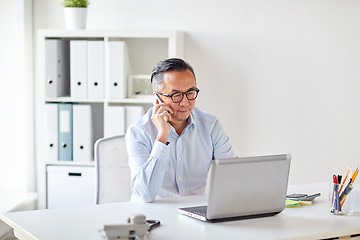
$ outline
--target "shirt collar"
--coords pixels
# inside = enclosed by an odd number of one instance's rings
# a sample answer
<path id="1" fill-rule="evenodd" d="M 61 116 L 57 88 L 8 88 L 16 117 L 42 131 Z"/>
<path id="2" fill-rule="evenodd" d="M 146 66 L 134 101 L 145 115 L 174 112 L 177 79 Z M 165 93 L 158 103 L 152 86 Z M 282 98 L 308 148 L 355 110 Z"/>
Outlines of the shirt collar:
<path id="1" fill-rule="evenodd" d="M 195 107 L 189 116 L 188 121 L 188 122 L 187 126 L 191 126 L 192 125 L 196 126 L 196 120 L 194 116 L 194 113 Z"/>

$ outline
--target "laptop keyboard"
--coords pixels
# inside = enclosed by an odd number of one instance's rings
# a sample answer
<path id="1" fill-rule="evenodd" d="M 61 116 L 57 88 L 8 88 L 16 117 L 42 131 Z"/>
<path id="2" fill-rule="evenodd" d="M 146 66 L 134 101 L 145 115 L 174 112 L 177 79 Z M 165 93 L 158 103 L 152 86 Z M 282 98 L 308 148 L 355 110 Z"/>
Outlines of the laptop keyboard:
<path id="1" fill-rule="evenodd" d="M 207 210 L 207 206 L 204 206 L 204 207 L 194 210 L 193 209 L 193 213 L 201 216 L 206 217 Z"/>

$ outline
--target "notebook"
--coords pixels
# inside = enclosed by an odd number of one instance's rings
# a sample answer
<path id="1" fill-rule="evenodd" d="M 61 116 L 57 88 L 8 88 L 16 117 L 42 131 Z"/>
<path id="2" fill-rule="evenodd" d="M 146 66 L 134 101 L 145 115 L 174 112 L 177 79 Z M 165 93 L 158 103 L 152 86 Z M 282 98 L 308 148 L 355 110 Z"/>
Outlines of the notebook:
<path id="1" fill-rule="evenodd" d="M 217 222 L 244 219 L 277 215 L 285 208 L 285 203 L 288 183 L 291 155 L 287 154 L 280 155 L 274 155 L 238 158 L 213 160 L 210 174 L 210 182 L 207 206 L 184 207 L 178 209 L 180 213 L 203 221 Z"/>

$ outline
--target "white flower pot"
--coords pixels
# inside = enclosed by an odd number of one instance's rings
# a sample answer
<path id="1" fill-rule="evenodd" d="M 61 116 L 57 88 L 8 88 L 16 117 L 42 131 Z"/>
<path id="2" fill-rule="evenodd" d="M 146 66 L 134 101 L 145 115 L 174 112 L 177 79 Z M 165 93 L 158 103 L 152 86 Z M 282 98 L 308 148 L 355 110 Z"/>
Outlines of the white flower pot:
<path id="1" fill-rule="evenodd" d="M 81 29 L 85 29 L 86 28 L 87 12 L 87 8 L 80 8 L 66 7 L 64 8 L 65 12 L 65 26 L 67 30 Z"/>

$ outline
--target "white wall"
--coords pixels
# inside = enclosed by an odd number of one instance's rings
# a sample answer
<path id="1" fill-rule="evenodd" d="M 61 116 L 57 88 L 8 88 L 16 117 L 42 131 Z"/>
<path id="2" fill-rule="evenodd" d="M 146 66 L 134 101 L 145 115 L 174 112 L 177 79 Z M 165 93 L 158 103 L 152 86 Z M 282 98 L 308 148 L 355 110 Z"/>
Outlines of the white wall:
<path id="1" fill-rule="evenodd" d="M 360 163 L 360 52 L 360 1 L 326 0 L 271 0 L 171 0 L 91 0 L 88 16 L 88 29 L 101 29 L 181 30 L 186 32 L 186 60 L 194 66 L 201 91 L 198 101 L 199 107 L 218 116 L 226 129 L 238 156 L 268 154 L 285 152 L 293 154 L 290 183 L 301 183 L 330 180 L 333 173 L 345 173 L 348 166 L 357 167 Z M 64 28 L 63 10 L 59 0 L 34 0 L 34 28 Z"/>
<path id="2" fill-rule="evenodd" d="M 34 163 L 33 94 L 32 45 L 32 4 L 31 0 L 0 0 L 0 70 L 1 74 L 0 81 L 0 107 L 1 111 L 0 118 L 0 189 L 4 189 L 25 192 L 30 191 L 34 191 Z"/>

